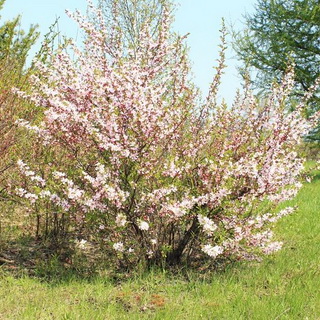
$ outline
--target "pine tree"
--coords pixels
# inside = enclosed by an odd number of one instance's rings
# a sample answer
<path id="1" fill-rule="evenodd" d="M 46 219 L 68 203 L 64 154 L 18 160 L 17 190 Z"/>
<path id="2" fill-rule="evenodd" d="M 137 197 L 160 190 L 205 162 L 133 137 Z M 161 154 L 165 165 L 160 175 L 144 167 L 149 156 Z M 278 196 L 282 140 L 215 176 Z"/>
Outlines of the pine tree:
<path id="1" fill-rule="evenodd" d="M 251 67 L 257 75 L 253 82 L 256 88 L 267 89 L 275 78 L 279 81 L 291 62 L 295 63 L 295 77 L 296 85 L 294 93 L 295 96 L 301 96 L 313 85 L 320 76 L 320 4 L 319 0 L 258 0 L 255 13 L 245 17 L 247 30 L 243 33 L 237 33 L 234 45 L 237 54 L 246 67 Z M 320 99 L 318 90 L 311 101 L 309 108 L 309 115 L 320 108 Z M 318 139 L 314 134 L 313 139 Z"/>

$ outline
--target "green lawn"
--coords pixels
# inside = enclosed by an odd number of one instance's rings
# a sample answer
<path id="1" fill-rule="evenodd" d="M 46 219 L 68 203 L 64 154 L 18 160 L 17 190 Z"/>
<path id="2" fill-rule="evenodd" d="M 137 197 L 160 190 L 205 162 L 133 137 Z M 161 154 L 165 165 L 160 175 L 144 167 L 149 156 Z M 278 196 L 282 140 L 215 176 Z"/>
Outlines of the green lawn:
<path id="1" fill-rule="evenodd" d="M 223 272 L 208 275 L 200 278 L 192 272 L 189 280 L 182 276 L 171 276 L 158 272 L 124 281 L 117 285 L 102 277 L 89 281 L 75 279 L 58 283 L 41 281 L 35 278 L 25 277 L 15 278 L 4 272 L 0 273 L 0 319 L 151 319 L 288 319 L 320 319 L 320 175 L 312 183 L 306 184 L 297 197 L 292 203 L 299 205 L 299 210 L 291 216 L 283 218 L 278 225 L 276 232 L 279 239 L 285 241 L 284 247 L 280 252 L 265 258 L 263 262 L 243 262 L 229 267 Z"/>

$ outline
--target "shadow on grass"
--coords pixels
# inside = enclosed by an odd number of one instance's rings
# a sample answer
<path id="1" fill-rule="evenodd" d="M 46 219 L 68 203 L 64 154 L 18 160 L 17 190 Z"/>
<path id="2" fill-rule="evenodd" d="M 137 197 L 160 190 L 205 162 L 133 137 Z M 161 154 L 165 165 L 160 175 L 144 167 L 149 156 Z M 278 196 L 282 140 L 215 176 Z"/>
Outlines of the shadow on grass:
<path id="1" fill-rule="evenodd" d="M 90 281 L 95 275 L 94 270 L 84 263 L 75 265 L 72 260 L 73 254 L 72 250 L 67 246 L 63 246 L 55 247 L 52 243 L 39 239 L 35 239 L 31 237 L 22 236 L 13 241 L 2 242 L 0 249 L 0 267 L 2 271 L 15 277 L 23 277 L 27 276 L 32 278 L 36 278 L 41 281 L 53 284 L 59 284 L 76 280 L 81 280 Z"/>
<path id="2" fill-rule="evenodd" d="M 320 180 L 320 173 L 316 173 L 318 174 L 314 174 L 312 177 L 313 180 L 316 181 Z"/>
<path id="3" fill-rule="evenodd" d="M 240 270 L 246 269 L 248 262 L 222 259 L 210 264 L 199 261 L 193 264 L 181 264 L 175 267 L 161 266 L 152 266 L 148 268 L 144 266 L 136 266 L 131 270 L 125 270 L 115 266 L 108 262 L 108 257 L 98 263 L 96 261 L 90 260 L 85 256 L 76 256 L 72 250 L 66 246 L 57 249 L 45 244 L 43 241 L 28 237 L 21 237 L 15 241 L 9 242 L 3 247 L 0 247 L 0 270 L 17 278 L 22 277 L 28 277 L 36 279 L 51 286 L 57 286 L 75 281 L 82 283 L 104 282 L 115 285 L 119 285 L 123 283 L 134 279 L 143 281 L 150 278 L 159 277 L 163 279 L 169 280 L 188 282 L 198 282 L 209 283 L 217 276 L 234 270 L 236 274 Z"/>

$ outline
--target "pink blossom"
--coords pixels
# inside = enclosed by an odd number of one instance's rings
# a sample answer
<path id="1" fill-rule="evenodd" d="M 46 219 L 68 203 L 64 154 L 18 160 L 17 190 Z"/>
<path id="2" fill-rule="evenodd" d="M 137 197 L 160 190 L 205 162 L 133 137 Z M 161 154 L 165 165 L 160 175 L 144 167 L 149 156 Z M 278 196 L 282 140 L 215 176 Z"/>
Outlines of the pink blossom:
<path id="1" fill-rule="evenodd" d="M 282 248 L 283 244 L 282 242 L 272 242 L 270 243 L 266 246 L 263 248 L 263 252 L 266 254 L 271 254 L 275 252 L 280 250 Z"/>

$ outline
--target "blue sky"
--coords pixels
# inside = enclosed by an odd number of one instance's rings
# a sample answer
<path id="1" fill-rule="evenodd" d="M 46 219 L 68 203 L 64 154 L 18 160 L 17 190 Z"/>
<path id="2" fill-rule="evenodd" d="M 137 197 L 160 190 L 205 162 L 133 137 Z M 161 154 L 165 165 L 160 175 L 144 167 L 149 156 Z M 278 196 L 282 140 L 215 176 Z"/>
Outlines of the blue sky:
<path id="1" fill-rule="evenodd" d="M 174 26 L 175 30 L 181 34 L 190 33 L 187 42 L 190 49 L 190 57 L 193 64 L 193 70 L 195 77 L 195 82 L 201 89 L 205 93 L 214 74 L 213 66 L 215 66 L 218 56 L 219 34 L 219 30 L 221 26 L 221 19 L 225 18 L 227 25 L 233 24 L 238 31 L 243 27 L 243 14 L 253 12 L 256 0 L 175 0 L 178 4 Z M 1 14 L 1 21 L 10 19 L 18 15 L 22 15 L 22 26 L 25 30 L 32 24 L 38 24 L 42 35 L 48 32 L 49 26 L 59 17 L 59 28 L 62 33 L 72 37 L 77 37 L 78 33 L 76 24 L 66 16 L 65 9 L 73 10 L 77 8 L 84 12 L 86 8 L 86 0 L 7 0 Z M 240 81 L 235 66 L 239 63 L 231 57 L 235 56 L 230 47 L 227 56 L 227 63 L 228 67 L 224 76 L 219 96 L 224 98 L 228 103 L 231 103 L 236 90 L 240 85 Z"/>

